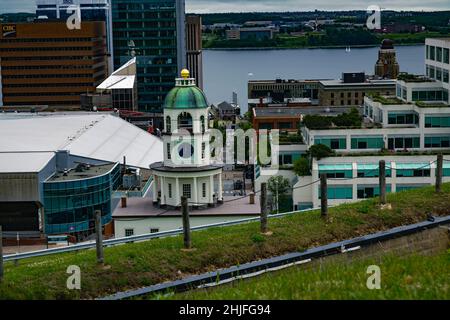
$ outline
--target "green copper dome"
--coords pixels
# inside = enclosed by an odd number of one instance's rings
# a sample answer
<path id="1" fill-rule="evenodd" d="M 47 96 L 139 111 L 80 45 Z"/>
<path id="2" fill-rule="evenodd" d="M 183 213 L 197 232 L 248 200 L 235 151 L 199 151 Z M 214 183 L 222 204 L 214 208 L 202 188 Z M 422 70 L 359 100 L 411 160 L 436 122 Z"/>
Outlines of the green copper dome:
<path id="1" fill-rule="evenodd" d="M 207 100 L 203 92 L 198 87 L 194 86 L 176 86 L 169 92 L 165 99 L 164 108 L 171 109 L 183 109 L 204 108 L 208 108 Z"/>

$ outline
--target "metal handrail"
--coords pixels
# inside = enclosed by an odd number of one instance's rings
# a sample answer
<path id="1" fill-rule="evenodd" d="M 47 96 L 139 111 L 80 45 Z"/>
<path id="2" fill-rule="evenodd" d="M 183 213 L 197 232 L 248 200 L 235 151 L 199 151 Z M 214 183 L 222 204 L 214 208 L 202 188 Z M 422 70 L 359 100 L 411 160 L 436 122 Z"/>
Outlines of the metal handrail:
<path id="1" fill-rule="evenodd" d="M 41 250 L 22 253 L 11 254 L 2 256 L 4 261 L 16 261 L 24 259 L 49 255 L 91 249 L 96 247 L 95 241 L 90 241 L 72 245 L 67 247 L 55 248 Z M 123 244 L 144 241 L 183 234 L 183 228 L 155 233 L 140 235 L 111 239 L 103 241 L 104 247 L 108 247 Z M 246 223 L 260 221 L 260 216 L 249 218 L 236 220 L 199 226 L 191 227 L 191 231 L 198 231 L 216 227 L 222 227 L 236 225 Z M 269 215 L 268 218 L 278 218 L 294 214 L 317 210 L 317 208 L 309 209 L 295 211 L 274 215 Z"/>

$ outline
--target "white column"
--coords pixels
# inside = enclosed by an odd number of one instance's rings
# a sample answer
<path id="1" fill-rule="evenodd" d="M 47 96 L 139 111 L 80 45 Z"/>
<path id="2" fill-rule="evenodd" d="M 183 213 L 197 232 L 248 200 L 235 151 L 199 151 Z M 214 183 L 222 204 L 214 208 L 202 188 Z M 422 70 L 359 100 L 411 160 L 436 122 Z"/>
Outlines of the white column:
<path id="1" fill-rule="evenodd" d="M 223 193 L 222 178 L 222 173 L 220 173 L 219 176 L 219 193 L 218 198 L 221 202 L 223 199 Z"/>
<path id="2" fill-rule="evenodd" d="M 158 178 L 155 174 L 154 176 L 153 187 L 153 202 L 157 202 L 158 194 Z"/>
<path id="3" fill-rule="evenodd" d="M 193 180 L 193 203 L 194 201 L 196 206 L 199 202 L 198 198 L 198 194 L 197 190 L 198 188 L 197 181 L 197 177 L 194 177 Z"/>
<path id="4" fill-rule="evenodd" d="M 213 201 L 214 187 L 214 176 L 212 175 L 211 174 L 210 179 L 209 200 L 210 203 L 213 203 L 214 199 Z"/>
<path id="5" fill-rule="evenodd" d="M 161 205 L 165 205 L 166 204 L 165 197 L 164 186 L 165 188 L 165 180 L 163 176 L 160 177 L 161 181 Z"/>
<path id="6" fill-rule="evenodd" d="M 179 179 L 177 176 L 175 186 L 175 203 L 177 207 L 180 203 L 181 205 L 181 199 L 179 189 Z"/>

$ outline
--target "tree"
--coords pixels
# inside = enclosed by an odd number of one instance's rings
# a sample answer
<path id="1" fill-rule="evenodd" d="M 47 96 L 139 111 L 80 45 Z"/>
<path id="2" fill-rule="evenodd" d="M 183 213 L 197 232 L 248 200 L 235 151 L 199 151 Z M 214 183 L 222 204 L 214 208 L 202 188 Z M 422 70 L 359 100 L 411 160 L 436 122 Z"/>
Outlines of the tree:
<path id="1" fill-rule="evenodd" d="M 279 198 L 286 194 L 290 188 L 290 181 L 282 176 L 272 176 L 268 181 L 268 189 L 274 196 L 274 206 L 279 209 Z M 278 209 L 277 212 L 278 214 Z"/>
<path id="2" fill-rule="evenodd" d="M 308 158 L 302 157 L 294 162 L 294 166 L 293 169 L 297 176 L 307 176 L 311 175 L 310 164 Z"/>
<path id="3" fill-rule="evenodd" d="M 312 158 L 317 158 L 315 159 L 319 160 L 323 158 L 329 157 L 334 155 L 334 151 L 332 149 L 325 145 L 321 144 L 317 144 L 312 146 L 309 148 L 309 153 Z"/>

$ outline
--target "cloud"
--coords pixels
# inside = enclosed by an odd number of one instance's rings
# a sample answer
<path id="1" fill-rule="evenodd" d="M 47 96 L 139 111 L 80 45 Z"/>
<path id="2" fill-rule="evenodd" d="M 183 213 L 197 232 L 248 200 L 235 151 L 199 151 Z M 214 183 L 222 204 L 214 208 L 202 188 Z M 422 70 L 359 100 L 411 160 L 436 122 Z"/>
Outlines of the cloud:
<path id="1" fill-rule="evenodd" d="M 224 12 L 263 11 L 309 11 L 317 9 L 320 10 L 364 10 L 370 5 L 377 5 L 384 9 L 401 10 L 450 10 L 450 6 L 448 0 L 397 0 L 395 1 L 389 0 L 324 0 L 231 0 L 186 0 L 187 11 L 199 13 Z M 35 12 L 35 0 L 0 0 L 0 13 L 13 12 Z"/>

